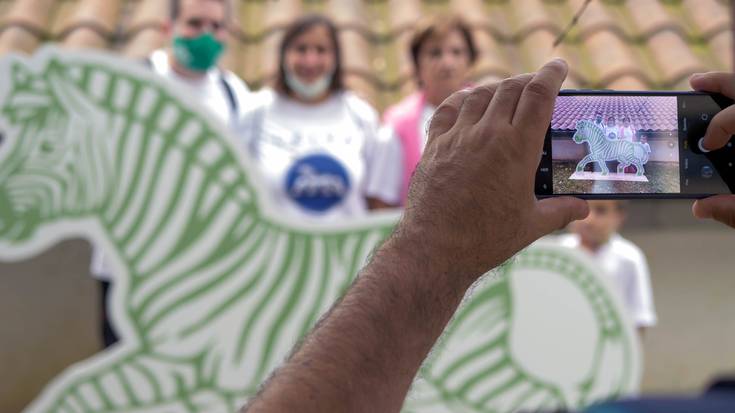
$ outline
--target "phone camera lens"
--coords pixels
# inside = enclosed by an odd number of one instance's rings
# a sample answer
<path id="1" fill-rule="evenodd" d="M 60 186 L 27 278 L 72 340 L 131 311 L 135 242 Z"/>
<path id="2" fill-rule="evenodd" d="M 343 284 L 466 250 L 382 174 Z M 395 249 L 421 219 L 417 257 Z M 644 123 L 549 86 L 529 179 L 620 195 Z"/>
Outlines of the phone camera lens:
<path id="1" fill-rule="evenodd" d="M 701 169 L 701 176 L 706 179 L 708 179 L 712 177 L 713 175 L 713 169 L 709 166 L 703 166 Z"/>

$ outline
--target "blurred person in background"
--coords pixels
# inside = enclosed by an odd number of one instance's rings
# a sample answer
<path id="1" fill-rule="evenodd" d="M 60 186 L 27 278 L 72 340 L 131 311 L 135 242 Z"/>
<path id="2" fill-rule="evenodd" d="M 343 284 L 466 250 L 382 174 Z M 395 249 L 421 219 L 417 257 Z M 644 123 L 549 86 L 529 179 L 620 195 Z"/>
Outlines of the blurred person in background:
<path id="1" fill-rule="evenodd" d="M 618 135 L 620 139 L 625 140 L 630 142 L 634 142 L 635 140 L 636 131 L 632 124 L 631 125 L 630 119 L 626 114 L 622 118 L 622 124 L 619 128 L 619 132 Z"/>
<path id="2" fill-rule="evenodd" d="M 616 122 L 616 119 L 614 115 L 609 115 L 605 123 L 605 135 L 608 139 L 613 140 L 618 140 L 619 126 Z"/>
<path id="3" fill-rule="evenodd" d="M 227 45 L 227 35 L 228 17 L 232 14 L 233 0 L 170 0 L 170 20 L 165 23 L 164 28 L 168 45 L 165 49 L 155 50 L 145 62 L 158 74 L 186 86 L 188 90 L 214 114 L 230 126 L 234 126 L 244 110 L 250 97 L 248 87 L 238 76 L 229 71 L 221 69 L 217 65 Z"/>
<path id="4" fill-rule="evenodd" d="M 383 168 L 377 156 L 379 118 L 376 111 L 365 101 L 345 88 L 341 60 L 341 49 L 335 25 L 328 18 L 318 15 L 309 15 L 296 20 L 286 30 L 279 48 L 278 75 L 275 88 L 261 90 L 255 97 L 255 103 L 245 115 L 239 134 L 259 171 L 265 185 L 265 196 L 284 212 L 292 217 L 321 220 L 358 216 L 367 213 L 366 193 L 369 187 L 383 187 L 383 183 L 375 179 L 375 171 Z"/>
<path id="5" fill-rule="evenodd" d="M 451 94 L 467 86 L 470 69 L 476 60 L 478 53 L 468 24 L 458 17 L 437 16 L 422 22 L 417 28 L 410 42 L 410 51 L 419 90 L 386 110 L 384 117 L 384 127 L 380 133 L 389 136 L 387 145 L 380 146 L 387 152 L 379 154 L 387 168 L 383 170 L 387 178 L 380 180 L 386 184 L 370 193 L 369 204 L 375 208 L 403 206 L 407 198 L 408 183 L 425 147 L 429 122 L 436 108 Z"/>
<path id="6" fill-rule="evenodd" d="M 248 87 L 238 76 L 231 72 L 219 68 L 217 64 L 226 46 L 228 18 L 231 14 L 233 0 L 170 0 L 170 11 L 169 18 L 164 25 L 164 32 L 167 39 L 167 47 L 154 52 L 143 62 L 156 73 L 180 85 L 189 92 L 191 96 L 210 110 L 211 114 L 231 128 L 237 125 L 250 96 Z M 101 282 L 102 312 L 102 338 L 105 348 L 119 340 L 109 320 L 107 303 L 114 274 L 101 248 L 95 247 L 92 254 L 91 274 Z"/>
<path id="7" fill-rule="evenodd" d="M 649 271 L 645 255 L 636 245 L 621 236 L 618 232 L 626 218 L 626 201 L 605 200 L 603 201 L 588 201 L 590 212 L 586 219 L 571 223 L 568 228 L 569 233 L 559 237 L 559 242 L 564 246 L 581 250 L 591 256 L 619 293 L 632 321 L 642 336 L 645 329 L 654 326 L 657 320 L 654 308 Z"/>

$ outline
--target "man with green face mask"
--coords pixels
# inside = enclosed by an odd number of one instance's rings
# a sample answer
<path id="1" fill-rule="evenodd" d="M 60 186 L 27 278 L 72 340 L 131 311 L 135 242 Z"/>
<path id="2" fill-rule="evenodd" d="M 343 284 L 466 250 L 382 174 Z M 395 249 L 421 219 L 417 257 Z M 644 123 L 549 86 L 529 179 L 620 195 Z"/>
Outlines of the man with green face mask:
<path id="1" fill-rule="evenodd" d="M 169 47 L 154 51 L 145 61 L 146 65 L 160 75 L 185 86 L 190 92 L 192 98 L 198 100 L 211 110 L 212 116 L 218 117 L 230 127 L 234 127 L 249 98 L 249 91 L 245 83 L 233 73 L 219 69 L 216 65 L 226 46 L 226 22 L 232 8 L 232 0 L 170 0 L 170 20 L 166 23 L 164 28 L 169 40 Z M 91 274 L 100 281 L 102 290 L 102 340 L 106 347 L 118 340 L 107 316 L 107 299 L 111 283 L 114 278 L 101 249 L 95 247 L 92 257 Z"/>
<path id="2" fill-rule="evenodd" d="M 218 68 L 217 64 L 226 46 L 226 36 L 227 16 L 231 15 L 232 0 L 170 0 L 170 19 L 164 27 L 169 40 L 169 48 L 155 51 L 149 58 L 150 66 L 161 75 L 187 85 L 197 98 L 229 125 L 234 123 L 248 96 L 248 88 L 235 74 Z"/>

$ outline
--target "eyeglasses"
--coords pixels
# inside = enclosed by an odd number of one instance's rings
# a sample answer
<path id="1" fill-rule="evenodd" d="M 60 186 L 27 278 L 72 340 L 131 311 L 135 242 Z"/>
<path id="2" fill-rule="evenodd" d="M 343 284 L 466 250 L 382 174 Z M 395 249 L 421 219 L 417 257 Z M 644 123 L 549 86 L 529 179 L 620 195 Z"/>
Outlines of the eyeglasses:
<path id="1" fill-rule="evenodd" d="M 221 21 L 211 20 L 205 18 L 193 17 L 186 21 L 186 25 L 192 29 L 197 31 L 206 30 L 208 27 L 213 32 L 217 32 L 225 27 L 225 22 Z"/>

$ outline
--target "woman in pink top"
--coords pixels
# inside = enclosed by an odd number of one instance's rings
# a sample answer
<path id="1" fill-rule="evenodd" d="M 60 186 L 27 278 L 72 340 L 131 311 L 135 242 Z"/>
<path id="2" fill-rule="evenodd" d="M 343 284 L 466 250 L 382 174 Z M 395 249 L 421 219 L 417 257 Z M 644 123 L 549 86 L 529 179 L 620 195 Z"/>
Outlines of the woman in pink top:
<path id="1" fill-rule="evenodd" d="M 410 42 L 410 49 L 419 90 L 386 110 L 383 119 L 385 127 L 383 133 L 392 133 L 391 152 L 388 156 L 394 158 L 393 167 L 402 169 L 399 174 L 401 181 L 373 193 L 368 199 L 369 206 L 373 208 L 401 206 L 405 204 L 409 180 L 421 156 L 425 145 L 428 123 L 436 107 L 452 93 L 467 86 L 469 70 L 477 57 L 477 52 L 469 26 L 458 17 L 437 16 L 431 19 L 423 21 L 417 28 Z"/>

